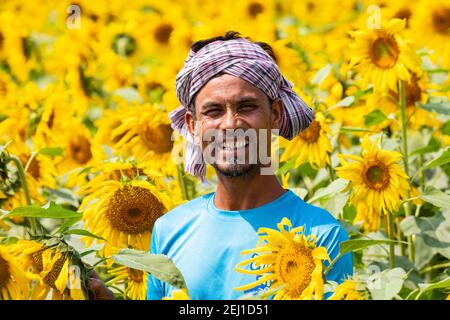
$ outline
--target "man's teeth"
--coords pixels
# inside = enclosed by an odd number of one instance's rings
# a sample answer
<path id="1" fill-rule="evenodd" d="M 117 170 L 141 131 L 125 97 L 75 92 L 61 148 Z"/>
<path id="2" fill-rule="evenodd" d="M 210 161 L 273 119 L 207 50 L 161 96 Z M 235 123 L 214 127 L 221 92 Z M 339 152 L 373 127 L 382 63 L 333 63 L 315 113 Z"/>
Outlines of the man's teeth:
<path id="1" fill-rule="evenodd" d="M 245 147 L 248 143 L 244 141 L 239 141 L 235 143 L 236 142 L 230 141 L 232 142 L 225 142 L 223 143 L 223 147 L 226 149 L 237 149 Z"/>

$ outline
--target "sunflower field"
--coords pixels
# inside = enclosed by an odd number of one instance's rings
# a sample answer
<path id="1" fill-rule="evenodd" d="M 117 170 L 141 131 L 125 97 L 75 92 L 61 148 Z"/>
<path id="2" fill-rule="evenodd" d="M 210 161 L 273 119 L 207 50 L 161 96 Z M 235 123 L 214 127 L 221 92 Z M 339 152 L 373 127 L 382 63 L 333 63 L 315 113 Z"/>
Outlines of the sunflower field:
<path id="1" fill-rule="evenodd" d="M 319 268 L 304 277 L 304 288 L 295 294 L 281 294 L 274 288 L 275 299 L 322 299 L 322 292 L 331 293 L 331 299 L 441 300 L 450 298 L 450 1 L 300 0 L 225 0 L 221 1 L 179 0 L 26 1 L 2 0 L 0 8 L 0 299 L 88 299 L 87 278 L 93 269 L 119 299 L 146 299 L 147 271 L 181 289 L 171 299 L 189 299 L 182 275 L 168 258 L 148 254 L 154 221 L 172 208 L 215 189 L 217 178 L 209 167 L 205 183 L 183 172 L 184 141 L 172 131 L 167 114 L 179 106 L 174 84 L 192 43 L 233 30 L 250 39 L 270 43 L 282 74 L 295 85 L 294 90 L 317 112 L 313 123 L 292 140 L 277 139 L 279 162 L 277 175 L 284 188 L 290 188 L 305 201 L 329 211 L 343 225 L 351 238 L 340 246 L 341 255 L 353 251 L 354 275 L 341 284 L 326 281 L 326 274 L 333 262 L 320 247 L 312 251 Z M 299 230 L 284 219 L 280 224 L 287 239 L 310 251 L 307 235 L 293 235 Z M 315 293 L 308 289 L 314 279 Z"/>

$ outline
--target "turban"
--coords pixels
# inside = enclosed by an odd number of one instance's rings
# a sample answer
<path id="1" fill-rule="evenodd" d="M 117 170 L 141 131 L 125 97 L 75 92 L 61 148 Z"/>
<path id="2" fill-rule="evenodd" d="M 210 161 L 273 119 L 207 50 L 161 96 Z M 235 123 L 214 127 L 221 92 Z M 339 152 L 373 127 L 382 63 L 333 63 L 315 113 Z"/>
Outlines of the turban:
<path id="1" fill-rule="evenodd" d="M 196 94 L 207 82 L 219 73 L 225 73 L 247 81 L 265 93 L 271 100 L 280 99 L 284 108 L 284 114 L 278 134 L 289 140 L 308 127 L 314 117 L 314 112 L 292 89 L 293 85 L 283 77 L 277 65 L 270 55 L 257 44 L 243 38 L 223 41 L 218 40 L 208 44 L 196 52 L 190 51 L 183 67 L 176 77 L 176 94 L 182 105 L 169 113 L 172 128 L 186 138 L 187 142 L 185 156 L 185 171 L 195 176 L 199 176 L 204 179 L 206 168 L 200 145 L 196 144 L 185 123 L 185 115 Z"/>

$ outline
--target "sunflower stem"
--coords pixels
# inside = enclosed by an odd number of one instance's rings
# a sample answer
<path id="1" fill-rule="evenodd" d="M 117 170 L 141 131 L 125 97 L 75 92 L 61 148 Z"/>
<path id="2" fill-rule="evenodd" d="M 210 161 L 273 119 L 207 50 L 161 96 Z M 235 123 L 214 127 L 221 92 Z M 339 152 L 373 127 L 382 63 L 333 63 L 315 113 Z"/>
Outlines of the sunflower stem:
<path id="1" fill-rule="evenodd" d="M 21 161 L 17 156 L 13 155 L 8 155 L 9 160 L 14 162 L 18 170 L 19 177 L 23 188 L 27 205 L 32 205 L 31 197 L 29 192 L 25 171 L 24 169 Z M 30 224 L 31 230 L 31 234 L 33 235 L 37 235 L 37 222 L 35 218 L 28 218 L 28 220 Z"/>
<path id="2" fill-rule="evenodd" d="M 327 167 L 328 171 L 331 181 L 334 181 L 335 179 L 335 177 L 332 166 L 329 164 L 327 164 Z"/>
<path id="3" fill-rule="evenodd" d="M 388 211 L 387 217 L 388 219 L 388 231 L 389 239 L 391 240 L 389 243 L 389 258 L 390 268 L 395 268 L 395 243 L 394 230 L 393 226 L 394 226 L 393 220 L 393 216 L 391 211 Z"/>
<path id="4" fill-rule="evenodd" d="M 407 132 L 407 127 L 406 104 L 406 98 L 405 81 L 400 79 L 399 84 L 399 105 L 401 114 L 402 140 L 403 161 L 406 175 L 409 177 L 409 159 L 408 155 Z M 414 264 L 414 242 L 412 236 L 408 236 L 408 257 Z M 404 203 L 405 214 L 407 217 L 411 215 L 410 205 L 409 201 Z M 411 192 L 407 191 L 407 198 L 410 198 L 410 193 Z"/>
<path id="5" fill-rule="evenodd" d="M 177 165 L 177 170 L 179 183 L 181 188 L 183 198 L 186 200 L 189 200 L 189 197 L 187 188 L 186 184 L 184 171 L 182 165 L 180 164 L 181 165 Z"/>

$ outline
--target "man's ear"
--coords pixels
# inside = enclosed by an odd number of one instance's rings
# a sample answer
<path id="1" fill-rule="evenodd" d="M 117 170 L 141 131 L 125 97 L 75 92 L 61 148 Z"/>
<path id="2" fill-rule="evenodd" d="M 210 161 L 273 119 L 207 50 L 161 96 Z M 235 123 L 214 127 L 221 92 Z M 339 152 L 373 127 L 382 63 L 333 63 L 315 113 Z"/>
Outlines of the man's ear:
<path id="1" fill-rule="evenodd" d="M 194 114 L 190 111 L 186 111 L 185 116 L 185 123 L 187 124 L 188 130 L 193 138 L 195 143 L 199 145 L 200 145 L 200 133 L 197 127 L 195 127 L 199 125 L 195 119 L 195 118 Z"/>
<path id="2" fill-rule="evenodd" d="M 285 110 L 284 109 L 283 105 L 280 99 L 277 98 L 272 104 L 271 108 L 272 114 L 272 124 L 271 122 L 272 129 L 280 129 Z"/>
<path id="3" fill-rule="evenodd" d="M 192 136 L 196 135 L 195 134 L 195 123 L 194 116 L 191 111 L 187 110 L 185 114 L 185 122 L 187 125 L 188 129 Z"/>

